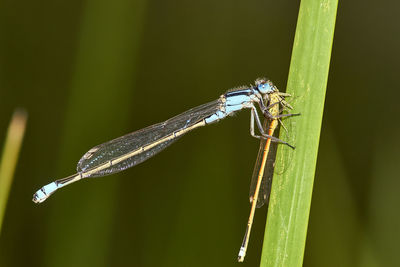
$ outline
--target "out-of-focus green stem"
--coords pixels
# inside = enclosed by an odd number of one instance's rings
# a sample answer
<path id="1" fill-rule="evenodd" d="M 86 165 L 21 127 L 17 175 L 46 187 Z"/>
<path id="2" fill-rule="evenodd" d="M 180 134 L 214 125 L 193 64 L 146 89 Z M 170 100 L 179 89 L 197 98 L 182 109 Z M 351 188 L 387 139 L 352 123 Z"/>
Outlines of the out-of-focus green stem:
<path id="1" fill-rule="evenodd" d="M 25 131 L 25 129 L 27 118 L 27 113 L 23 110 L 17 109 L 14 113 L 11 120 L 8 130 L 4 145 L 3 152 L 0 164 L 0 232 L 1 234 L 2 224 L 6 208 L 8 198 L 15 170 L 19 155 L 19 153 Z"/>

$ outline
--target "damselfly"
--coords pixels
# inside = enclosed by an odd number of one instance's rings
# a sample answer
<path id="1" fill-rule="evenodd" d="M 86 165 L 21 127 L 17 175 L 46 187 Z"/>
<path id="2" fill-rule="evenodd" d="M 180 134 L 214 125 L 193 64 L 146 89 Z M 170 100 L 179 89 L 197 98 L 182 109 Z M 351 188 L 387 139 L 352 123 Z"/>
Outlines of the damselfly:
<path id="1" fill-rule="evenodd" d="M 101 177 L 119 172 L 143 162 L 161 151 L 190 131 L 202 126 L 217 122 L 243 109 L 250 109 L 250 134 L 254 137 L 263 140 L 261 144 L 269 144 L 264 154 L 264 161 L 268 154 L 270 142 L 281 143 L 293 148 L 290 144 L 273 136 L 274 128 L 270 128 L 276 123 L 276 119 L 283 117 L 291 116 L 297 114 L 282 114 L 278 111 L 280 106 L 289 107 L 283 98 L 286 94 L 279 92 L 270 80 L 262 79 L 256 79 L 255 85 L 245 86 L 231 90 L 222 95 L 216 100 L 191 109 L 172 118 L 99 145 L 92 148 L 78 161 L 76 174 L 57 180 L 44 186 L 33 195 L 33 202 L 40 203 L 44 201 L 58 189 L 84 178 Z M 249 222 L 238 260 L 243 260 L 246 250 L 256 203 L 260 207 L 266 200 L 260 200 L 259 194 L 260 188 L 264 186 L 263 174 L 264 167 L 258 168 L 256 164 L 256 169 L 260 170 L 254 187 L 251 200 L 252 206 Z M 264 129 L 255 106 L 258 106 L 269 126 L 268 133 Z M 255 135 L 255 124 L 259 130 L 259 134 Z M 262 198 L 267 199 L 264 191 L 262 189 Z M 258 198 L 257 202 L 253 201 Z M 264 162 L 260 166 L 264 166 Z"/>
<path id="2" fill-rule="evenodd" d="M 272 182 L 272 177 L 274 170 L 275 157 L 277 146 L 271 144 L 272 138 L 263 139 L 263 137 L 260 141 L 260 145 L 258 154 L 253 172 L 250 188 L 249 199 L 250 197 L 251 208 L 247 226 L 242 244 L 239 252 L 238 259 L 239 262 L 243 262 L 246 254 L 248 244 L 255 213 L 255 209 L 263 206 L 268 201 Z M 284 109 L 292 109 L 292 107 L 285 101 L 283 97 L 291 95 L 277 91 L 270 94 L 268 104 L 270 117 L 267 117 L 264 121 L 263 129 L 268 136 L 273 136 L 275 131 L 278 127 L 279 117 L 298 115 L 299 114 L 281 114 L 280 106 Z"/>

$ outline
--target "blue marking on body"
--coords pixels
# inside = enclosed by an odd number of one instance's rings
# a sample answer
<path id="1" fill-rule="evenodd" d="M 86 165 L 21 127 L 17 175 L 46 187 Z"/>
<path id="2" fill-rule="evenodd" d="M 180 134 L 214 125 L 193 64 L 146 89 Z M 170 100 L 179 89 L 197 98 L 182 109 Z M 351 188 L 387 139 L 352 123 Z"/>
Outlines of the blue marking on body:
<path id="1" fill-rule="evenodd" d="M 244 108 L 245 106 L 242 104 L 238 104 L 236 105 L 226 106 L 225 110 L 227 115 L 231 115 L 231 114 Z"/>
<path id="2" fill-rule="evenodd" d="M 58 189 L 58 187 L 56 183 L 54 182 L 51 183 L 43 187 L 43 190 L 47 195 L 52 193 L 53 192 L 57 189 Z"/>
<path id="3" fill-rule="evenodd" d="M 42 190 L 38 190 L 34 195 L 34 198 L 40 200 L 47 197 L 48 196 L 44 193 L 43 192 Z"/>
<path id="4" fill-rule="evenodd" d="M 250 102 L 252 102 L 252 100 L 251 96 L 247 95 L 245 95 L 241 94 L 241 95 L 230 96 L 226 98 L 226 104 L 225 102 L 226 107 L 231 106 L 241 105 Z"/>
<path id="5" fill-rule="evenodd" d="M 208 124 L 219 121 L 220 120 L 226 117 L 226 113 L 222 112 L 224 111 L 218 110 L 217 112 L 210 116 L 204 119 L 205 123 Z"/>
<path id="6" fill-rule="evenodd" d="M 238 91 L 237 94 L 226 94 L 225 111 L 226 114 L 229 115 L 244 108 L 248 108 L 252 107 L 254 102 L 259 102 L 258 98 L 253 90 L 249 89 L 245 89 L 247 90 L 241 90 L 240 95 Z"/>
<path id="7" fill-rule="evenodd" d="M 230 91 L 225 94 L 225 97 L 228 98 L 233 96 L 242 95 L 250 95 L 254 93 L 253 90 L 253 89 L 248 88 L 246 89 L 242 89 L 234 91 Z"/>

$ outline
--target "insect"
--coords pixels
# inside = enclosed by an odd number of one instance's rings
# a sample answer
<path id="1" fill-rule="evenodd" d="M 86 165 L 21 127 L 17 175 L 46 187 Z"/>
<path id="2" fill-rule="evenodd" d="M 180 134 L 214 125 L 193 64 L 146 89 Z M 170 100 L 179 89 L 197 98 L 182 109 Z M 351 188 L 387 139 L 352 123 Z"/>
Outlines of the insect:
<path id="1" fill-rule="evenodd" d="M 260 208 L 269 200 L 269 196 L 272 183 L 272 178 L 274 170 L 275 156 L 277 148 L 276 143 L 272 144 L 272 138 L 261 138 L 259 150 L 252 176 L 249 197 L 251 205 L 251 209 L 245 233 L 241 247 L 239 251 L 238 260 L 239 262 L 243 262 L 245 257 L 256 208 Z M 280 119 L 278 118 L 298 115 L 300 114 L 281 114 L 280 105 L 285 109 L 293 109 L 283 98 L 291 95 L 277 91 L 275 91 L 269 95 L 268 109 L 271 116 L 266 118 L 264 121 L 263 129 L 267 135 L 272 136 L 279 125 Z"/>
<path id="2" fill-rule="evenodd" d="M 215 100 L 191 109 L 163 122 L 155 124 L 112 140 L 94 147 L 82 156 L 77 165 L 77 173 L 50 183 L 44 186 L 33 195 L 33 202 L 40 203 L 44 201 L 58 189 L 84 178 L 94 178 L 114 174 L 136 165 L 157 154 L 189 132 L 200 127 L 217 122 L 243 109 L 250 109 L 250 135 L 261 140 L 261 146 L 265 146 L 257 161 L 254 175 L 250 193 L 250 199 L 252 206 L 248 224 L 242 246 L 239 253 L 239 261 L 243 261 L 246 251 L 256 206 L 262 206 L 267 198 L 266 187 L 270 177 L 264 174 L 265 165 L 272 152 L 271 142 L 284 144 L 292 148 L 290 144 L 273 136 L 275 130 L 278 125 L 278 119 L 299 114 L 281 114 L 280 107 L 291 108 L 289 104 L 285 102 L 284 97 L 290 95 L 280 92 L 268 79 L 260 78 L 255 81 L 255 85 L 245 86 L 228 91 Z M 256 107 L 258 107 L 265 119 L 264 128 Z M 260 134 L 254 133 L 256 126 Z"/>

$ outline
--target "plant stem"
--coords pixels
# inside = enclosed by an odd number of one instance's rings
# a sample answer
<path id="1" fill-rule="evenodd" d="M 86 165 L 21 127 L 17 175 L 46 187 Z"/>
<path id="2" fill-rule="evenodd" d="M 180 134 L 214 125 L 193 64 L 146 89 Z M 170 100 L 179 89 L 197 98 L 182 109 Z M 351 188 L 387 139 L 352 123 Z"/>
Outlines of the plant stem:
<path id="1" fill-rule="evenodd" d="M 0 164 L 0 232 L 1 234 L 2 224 L 6 208 L 8 198 L 14 175 L 14 173 L 18 159 L 21 146 L 25 130 L 27 118 L 27 114 L 24 110 L 18 109 L 14 112 L 8 130 L 3 150 L 3 152 Z"/>
<path id="2" fill-rule="evenodd" d="M 260 266 L 302 266 L 307 230 L 320 133 L 329 68 L 338 0 L 302 0 L 300 7 L 288 79 L 287 92 L 292 95 L 291 102 L 296 112 L 301 112 L 301 116 L 288 119 L 284 122 L 288 130 L 288 135 L 282 130 L 279 138 L 297 146 L 295 151 L 283 146 L 278 147 L 275 172 L 271 193 L 262 254 Z"/>

